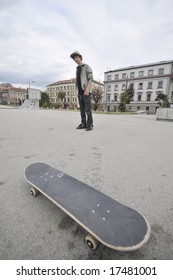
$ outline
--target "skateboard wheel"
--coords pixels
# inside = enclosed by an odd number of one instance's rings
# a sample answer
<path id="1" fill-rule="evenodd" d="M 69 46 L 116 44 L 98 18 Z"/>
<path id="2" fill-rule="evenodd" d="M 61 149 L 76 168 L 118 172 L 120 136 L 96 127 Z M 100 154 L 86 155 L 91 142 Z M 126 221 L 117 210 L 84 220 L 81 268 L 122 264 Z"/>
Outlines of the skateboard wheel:
<path id="1" fill-rule="evenodd" d="M 95 250 L 98 246 L 99 243 L 98 240 L 97 240 L 92 236 L 89 234 L 85 237 L 85 241 L 89 247 L 90 248 L 93 250 Z"/>
<path id="2" fill-rule="evenodd" d="M 35 197 L 36 196 L 40 193 L 39 192 L 36 188 L 32 187 L 30 190 L 31 195 Z"/>

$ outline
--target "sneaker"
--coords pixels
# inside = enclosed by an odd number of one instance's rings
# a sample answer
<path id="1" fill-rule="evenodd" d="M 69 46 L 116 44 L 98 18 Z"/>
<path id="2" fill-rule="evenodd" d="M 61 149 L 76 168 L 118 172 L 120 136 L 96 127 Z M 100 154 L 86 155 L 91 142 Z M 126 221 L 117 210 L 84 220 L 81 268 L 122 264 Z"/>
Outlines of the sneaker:
<path id="1" fill-rule="evenodd" d="M 81 123 L 76 129 L 85 129 L 86 127 L 86 125 Z"/>
<path id="2" fill-rule="evenodd" d="M 86 131 L 91 131 L 93 129 L 93 125 L 87 125 L 86 127 Z"/>

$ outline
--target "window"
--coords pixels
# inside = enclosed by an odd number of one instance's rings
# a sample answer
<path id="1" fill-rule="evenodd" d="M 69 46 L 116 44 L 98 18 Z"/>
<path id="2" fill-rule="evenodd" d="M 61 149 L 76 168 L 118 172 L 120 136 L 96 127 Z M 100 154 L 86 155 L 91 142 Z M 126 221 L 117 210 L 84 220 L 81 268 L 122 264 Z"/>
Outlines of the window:
<path id="1" fill-rule="evenodd" d="M 147 101 L 151 101 L 151 94 L 147 94 Z"/>
<path id="2" fill-rule="evenodd" d="M 126 73 L 123 73 L 122 75 L 122 79 L 126 79 Z"/>
<path id="3" fill-rule="evenodd" d="M 144 75 L 144 71 L 139 71 L 139 77 L 143 77 Z"/>
<path id="4" fill-rule="evenodd" d="M 163 88 L 163 81 L 159 81 L 158 84 L 158 88 Z"/>
<path id="5" fill-rule="evenodd" d="M 152 89 L 152 82 L 148 82 L 148 89 Z"/>
<path id="6" fill-rule="evenodd" d="M 158 71 L 158 74 L 164 74 L 164 68 L 160 68 Z"/>
<path id="7" fill-rule="evenodd" d="M 142 97 L 141 93 L 140 95 L 139 93 L 137 100 L 137 101 L 141 101 Z"/>
<path id="8" fill-rule="evenodd" d="M 118 91 L 118 85 L 115 85 L 115 86 L 114 90 L 117 91 Z"/>
<path id="9" fill-rule="evenodd" d="M 119 74 L 115 74 L 115 80 L 118 79 L 119 79 Z"/>
<path id="10" fill-rule="evenodd" d="M 148 74 L 149 76 L 153 75 L 153 70 L 148 70 Z"/>
<path id="11" fill-rule="evenodd" d="M 107 77 L 109 82 L 110 79 L 111 81 L 111 75 L 109 75 Z"/>
<path id="12" fill-rule="evenodd" d="M 110 95 L 107 95 L 107 101 L 110 102 Z"/>
<path id="13" fill-rule="evenodd" d="M 143 89 L 143 83 L 139 83 L 138 89 Z"/>
<path id="14" fill-rule="evenodd" d="M 134 78 L 135 76 L 135 72 L 131 72 L 130 74 L 130 78 Z"/>
<path id="15" fill-rule="evenodd" d="M 114 95 L 114 101 L 117 102 L 117 95 Z"/>
<path id="16" fill-rule="evenodd" d="M 122 84 L 122 90 L 125 90 L 126 88 L 126 84 Z"/>
<path id="17" fill-rule="evenodd" d="M 111 91 L 111 85 L 108 85 L 107 91 Z"/>

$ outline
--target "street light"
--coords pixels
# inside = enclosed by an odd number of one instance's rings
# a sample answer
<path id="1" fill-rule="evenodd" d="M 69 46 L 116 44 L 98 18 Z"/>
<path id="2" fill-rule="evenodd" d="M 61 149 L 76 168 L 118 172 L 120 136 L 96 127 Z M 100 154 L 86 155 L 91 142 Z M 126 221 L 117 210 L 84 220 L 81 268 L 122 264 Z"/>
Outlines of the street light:
<path id="1" fill-rule="evenodd" d="M 36 81 L 31 81 L 31 82 L 29 80 L 29 89 L 30 87 L 30 83 L 36 83 L 34 82 Z"/>
<path id="2" fill-rule="evenodd" d="M 30 98 L 29 97 L 29 93 L 30 85 L 31 83 L 35 83 L 35 81 L 29 81 L 29 88 L 27 90 L 27 94 L 26 99 Z"/>
<path id="3" fill-rule="evenodd" d="M 126 81 L 126 90 L 127 92 L 128 84 L 128 76 L 127 74 Z"/>

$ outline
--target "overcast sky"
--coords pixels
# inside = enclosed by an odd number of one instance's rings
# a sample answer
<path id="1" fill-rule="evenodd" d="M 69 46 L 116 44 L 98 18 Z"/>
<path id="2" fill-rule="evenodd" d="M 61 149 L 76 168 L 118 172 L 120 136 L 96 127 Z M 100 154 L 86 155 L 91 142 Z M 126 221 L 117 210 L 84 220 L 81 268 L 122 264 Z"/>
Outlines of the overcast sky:
<path id="1" fill-rule="evenodd" d="M 7 82 L 17 85 L 28 87 L 29 82 L 35 81 L 34 85 L 43 89 L 46 85 L 62 79 L 69 79 L 75 76 L 75 63 L 70 57 L 71 53 L 76 50 L 80 51 L 83 56 L 83 61 L 89 64 L 93 70 L 94 75 L 94 79 L 103 81 L 105 71 L 122 67 L 173 59 L 173 0 L 84 0 L 0 0 L 0 82 Z"/>

